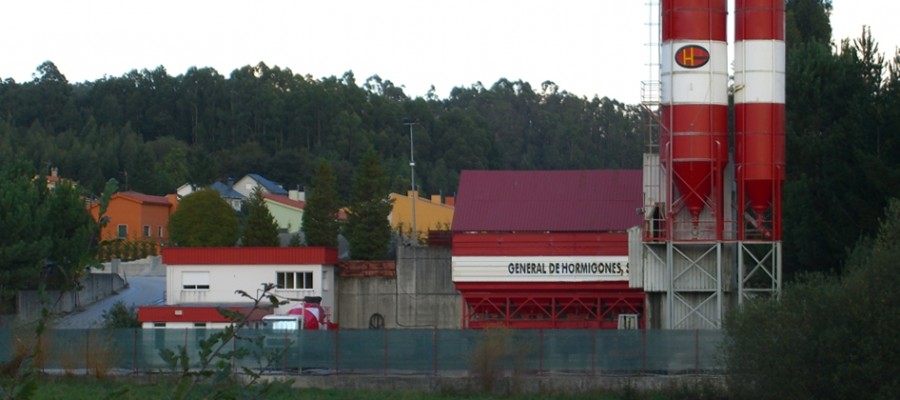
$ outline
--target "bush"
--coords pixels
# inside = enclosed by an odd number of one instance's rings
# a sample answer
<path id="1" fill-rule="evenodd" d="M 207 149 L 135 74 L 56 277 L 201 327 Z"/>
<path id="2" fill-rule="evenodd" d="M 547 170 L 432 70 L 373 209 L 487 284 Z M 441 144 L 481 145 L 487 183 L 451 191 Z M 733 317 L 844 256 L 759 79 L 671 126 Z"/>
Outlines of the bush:
<path id="1" fill-rule="evenodd" d="M 111 308 L 102 312 L 103 324 L 104 327 L 113 329 L 120 328 L 136 328 L 140 327 L 137 317 L 136 311 L 134 306 L 127 307 L 122 301 L 117 301 Z"/>
<path id="2" fill-rule="evenodd" d="M 729 373 L 729 388 L 734 398 L 761 399 L 807 398 L 812 399 L 845 399 L 849 398 L 892 399 L 900 397 L 900 369 L 895 361 L 900 358 L 900 315 L 895 307 L 900 303 L 900 271 L 896 268 L 900 253 L 900 200 L 890 202 L 877 239 L 861 241 L 848 259 L 845 276 L 807 275 L 785 290 L 781 300 L 760 300 L 751 302 L 738 312 L 731 313 L 724 324 L 728 337 L 724 349 L 726 363 Z"/>
<path id="3" fill-rule="evenodd" d="M 490 394 L 500 391 L 519 392 L 520 380 L 524 364 L 528 354 L 531 350 L 527 343 L 515 341 L 514 331 L 504 327 L 497 327 L 483 330 L 481 338 L 468 357 L 472 374 L 476 379 L 480 389 L 483 393 Z M 509 388 L 496 387 L 507 371 L 512 371 Z"/>

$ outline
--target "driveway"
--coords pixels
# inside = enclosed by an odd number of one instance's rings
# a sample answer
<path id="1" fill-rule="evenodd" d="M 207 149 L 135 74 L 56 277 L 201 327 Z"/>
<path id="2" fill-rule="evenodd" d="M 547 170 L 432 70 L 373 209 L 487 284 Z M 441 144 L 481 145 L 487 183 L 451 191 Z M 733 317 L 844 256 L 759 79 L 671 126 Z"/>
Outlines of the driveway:
<path id="1" fill-rule="evenodd" d="M 133 306 L 137 307 L 146 305 L 163 304 L 166 278 L 157 276 L 129 276 L 128 281 L 128 286 L 115 295 L 102 300 L 88 306 L 82 311 L 69 314 L 64 317 L 55 324 L 55 329 L 81 329 L 100 328 L 103 323 L 102 313 L 113 306 L 116 302 L 121 301 L 128 307 Z"/>

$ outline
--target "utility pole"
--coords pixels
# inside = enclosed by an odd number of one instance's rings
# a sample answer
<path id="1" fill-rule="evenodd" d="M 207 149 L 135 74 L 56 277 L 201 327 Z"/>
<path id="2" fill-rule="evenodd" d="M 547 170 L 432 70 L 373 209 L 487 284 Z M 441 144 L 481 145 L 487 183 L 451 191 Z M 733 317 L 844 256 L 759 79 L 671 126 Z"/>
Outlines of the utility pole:
<path id="1" fill-rule="evenodd" d="M 416 209 L 415 205 L 417 196 L 415 184 L 415 170 L 414 151 L 413 130 L 413 126 L 417 124 L 416 122 L 405 122 L 403 123 L 409 127 L 410 151 L 410 164 L 409 162 L 411 173 L 411 211 L 412 213 L 411 222 L 412 246 L 418 246 L 418 239 L 416 227 Z"/>

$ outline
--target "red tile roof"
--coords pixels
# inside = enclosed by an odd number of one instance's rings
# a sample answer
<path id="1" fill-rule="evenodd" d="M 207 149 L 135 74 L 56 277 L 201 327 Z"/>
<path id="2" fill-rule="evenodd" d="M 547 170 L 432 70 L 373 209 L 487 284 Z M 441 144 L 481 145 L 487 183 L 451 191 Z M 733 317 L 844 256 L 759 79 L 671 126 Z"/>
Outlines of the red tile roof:
<path id="1" fill-rule="evenodd" d="M 286 196 L 269 194 L 265 194 L 262 196 L 266 199 L 295 208 L 302 209 L 305 207 L 305 202 L 301 201 L 293 200 Z"/>
<path id="2" fill-rule="evenodd" d="M 153 204 L 169 206 L 171 204 L 166 197 L 160 196 L 149 195 L 137 192 L 131 191 L 126 192 L 120 192 L 115 194 L 114 197 L 123 197 L 140 203 L 149 204 Z"/>
<path id="3" fill-rule="evenodd" d="M 642 204 L 642 170 L 575 170 L 553 171 L 490 171 L 464 170 L 461 174 L 452 228 L 454 232 L 488 231 L 551 232 L 621 231 L 640 224 L 641 216 L 636 211 Z"/>

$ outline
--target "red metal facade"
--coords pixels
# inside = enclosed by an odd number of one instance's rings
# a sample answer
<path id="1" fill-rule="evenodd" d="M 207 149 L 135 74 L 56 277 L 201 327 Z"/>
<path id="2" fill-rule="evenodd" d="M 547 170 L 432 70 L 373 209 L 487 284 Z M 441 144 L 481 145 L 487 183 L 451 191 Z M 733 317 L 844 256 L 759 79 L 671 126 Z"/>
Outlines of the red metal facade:
<path id="1" fill-rule="evenodd" d="M 623 314 L 639 314 L 639 328 L 645 327 L 643 315 L 645 294 L 641 291 L 628 288 L 628 282 L 530 283 L 460 283 L 455 284 L 462 294 L 464 305 L 463 326 L 469 328 L 482 328 L 500 326 L 519 328 L 566 329 L 616 329 L 618 325 L 618 315 Z"/>
<path id="2" fill-rule="evenodd" d="M 641 223 L 641 216 L 634 211 L 642 205 L 642 170 L 581 170 L 559 171 L 486 171 L 464 170 L 461 174 L 453 221 L 451 225 L 454 232 L 571 232 L 624 231 Z"/>
<path id="3" fill-rule="evenodd" d="M 338 261 L 337 249 L 325 247 L 239 247 L 217 248 L 185 248 L 169 247 L 162 250 L 163 263 L 175 265 L 271 265 L 286 264 L 290 265 L 309 264 L 336 265 Z"/>
<path id="4" fill-rule="evenodd" d="M 642 205 L 642 170 L 620 170 L 616 171 L 462 171 L 453 224 L 452 256 L 456 259 L 485 256 L 519 258 L 537 257 L 628 256 L 628 236 L 626 230 L 641 223 L 641 215 L 635 211 Z M 639 289 L 629 289 L 627 281 L 589 281 L 569 282 L 536 280 L 532 282 L 480 282 L 456 281 L 456 286 L 463 298 L 463 328 L 502 326 L 514 328 L 577 329 L 617 328 L 619 314 L 639 314 L 639 326 L 643 328 L 645 293 Z"/>
<path id="5" fill-rule="evenodd" d="M 221 323 L 232 322 L 221 314 L 216 306 L 143 306 L 138 308 L 137 318 L 140 323 L 150 322 L 155 323 L 181 322 L 188 323 Z M 256 309 L 250 314 L 249 321 L 261 320 L 264 315 L 271 314 L 271 310 Z M 242 307 L 231 306 L 223 308 L 243 314 L 246 314 L 252 310 L 252 307 Z"/>
<path id="6" fill-rule="evenodd" d="M 628 238 L 627 233 L 585 232 L 557 232 L 535 233 L 457 233 L 453 235 L 452 256 L 587 256 L 592 255 L 611 256 L 628 254 Z"/>

